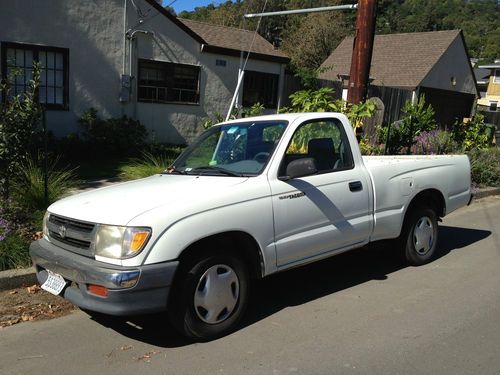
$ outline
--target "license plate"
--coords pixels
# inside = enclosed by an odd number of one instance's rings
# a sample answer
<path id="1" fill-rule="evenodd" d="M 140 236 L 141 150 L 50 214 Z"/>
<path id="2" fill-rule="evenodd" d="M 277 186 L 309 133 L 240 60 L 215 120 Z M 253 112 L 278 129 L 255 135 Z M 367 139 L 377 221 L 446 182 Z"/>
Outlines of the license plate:
<path id="1" fill-rule="evenodd" d="M 62 276 L 49 270 L 46 270 L 48 274 L 47 280 L 41 285 L 41 288 L 55 295 L 59 295 L 66 285 L 66 282 Z"/>

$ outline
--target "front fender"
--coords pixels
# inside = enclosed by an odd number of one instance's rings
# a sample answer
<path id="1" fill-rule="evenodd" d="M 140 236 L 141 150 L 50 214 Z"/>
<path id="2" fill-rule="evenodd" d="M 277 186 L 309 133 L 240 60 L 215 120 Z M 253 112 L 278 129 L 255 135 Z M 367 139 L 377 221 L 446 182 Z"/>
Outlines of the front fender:
<path id="1" fill-rule="evenodd" d="M 261 257 L 264 263 L 265 274 L 276 268 L 276 255 L 274 243 L 274 230 L 271 197 L 263 197 L 198 213 L 184 218 L 173 223 L 161 233 L 153 244 L 143 264 L 152 264 L 177 259 L 183 251 L 193 244 L 205 238 L 226 232 L 237 231 L 246 233 L 255 239 L 261 252 Z"/>

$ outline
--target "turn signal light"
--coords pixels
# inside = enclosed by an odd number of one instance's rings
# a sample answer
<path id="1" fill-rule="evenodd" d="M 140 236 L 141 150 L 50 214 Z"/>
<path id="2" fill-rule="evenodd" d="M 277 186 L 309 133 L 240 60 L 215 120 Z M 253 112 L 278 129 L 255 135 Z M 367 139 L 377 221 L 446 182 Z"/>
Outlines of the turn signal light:
<path id="1" fill-rule="evenodd" d="M 149 236 L 150 232 L 146 231 L 141 231 L 133 234 L 132 240 L 131 242 L 130 249 L 133 253 L 134 252 L 140 251 L 145 243 Z"/>
<path id="2" fill-rule="evenodd" d="M 89 284 L 87 288 L 88 292 L 95 295 L 103 297 L 107 297 L 108 293 L 108 289 L 106 287 L 98 285 L 90 284 Z"/>

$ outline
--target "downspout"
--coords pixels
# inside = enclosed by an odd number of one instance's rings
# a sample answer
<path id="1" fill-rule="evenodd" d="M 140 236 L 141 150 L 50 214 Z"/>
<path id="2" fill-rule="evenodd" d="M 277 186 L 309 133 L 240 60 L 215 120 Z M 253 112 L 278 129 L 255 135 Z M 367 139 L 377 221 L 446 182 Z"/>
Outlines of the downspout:
<path id="1" fill-rule="evenodd" d="M 154 32 L 145 30 L 140 30 L 138 29 L 134 30 L 130 29 L 125 33 L 129 41 L 129 70 L 130 78 L 131 92 L 130 99 L 132 100 L 133 95 L 132 94 L 138 91 L 133 89 L 136 87 L 134 71 L 133 61 L 134 51 L 134 43 L 135 37 L 137 33 L 141 33 L 146 35 L 150 35 L 154 37 Z M 134 97 L 134 109 L 133 118 L 136 119 L 137 117 L 137 94 L 135 99 Z"/>
<path id="2" fill-rule="evenodd" d="M 127 34 L 127 4 L 128 0 L 124 0 L 124 4 L 123 23 L 123 48 L 122 69 L 122 75 L 125 75 L 126 67 L 126 62 Z"/>

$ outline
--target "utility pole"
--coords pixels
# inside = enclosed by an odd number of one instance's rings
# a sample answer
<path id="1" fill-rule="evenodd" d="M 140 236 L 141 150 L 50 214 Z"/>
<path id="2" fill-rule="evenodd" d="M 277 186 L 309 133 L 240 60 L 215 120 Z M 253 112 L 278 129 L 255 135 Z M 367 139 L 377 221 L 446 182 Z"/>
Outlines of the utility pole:
<path id="1" fill-rule="evenodd" d="M 372 55 L 375 30 L 377 1 L 375 0 L 358 0 L 358 10 L 356 22 L 356 26 L 348 87 L 348 94 L 347 101 L 352 104 L 356 104 L 365 99 L 367 92 Z"/>

